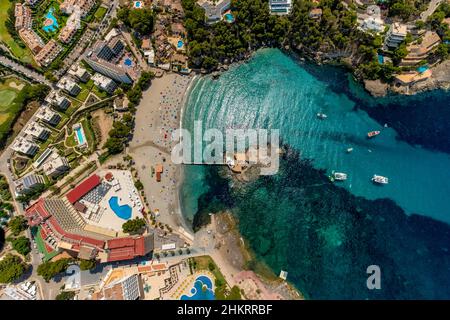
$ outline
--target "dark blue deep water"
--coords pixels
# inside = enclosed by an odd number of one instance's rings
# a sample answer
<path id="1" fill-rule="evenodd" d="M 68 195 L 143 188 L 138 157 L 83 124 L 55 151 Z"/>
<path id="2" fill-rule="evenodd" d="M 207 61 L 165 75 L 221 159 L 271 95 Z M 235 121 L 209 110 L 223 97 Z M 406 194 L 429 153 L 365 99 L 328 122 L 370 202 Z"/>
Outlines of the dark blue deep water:
<path id="1" fill-rule="evenodd" d="M 240 231 L 259 260 L 265 263 L 277 274 L 283 269 L 289 272 L 288 280 L 310 299 L 377 299 L 450 298 L 450 94 L 440 91 L 409 97 L 370 98 L 342 69 L 301 64 L 277 50 L 268 49 L 258 52 L 250 62 L 232 69 L 217 80 L 202 78 L 196 82 L 190 92 L 184 112 L 183 126 L 191 130 L 195 120 L 203 120 L 203 128 L 278 128 L 288 151 L 283 155 L 278 175 L 262 177 L 244 185 L 227 180 L 217 167 L 185 166 L 181 199 L 185 216 L 197 224 L 210 212 L 229 208 L 239 220 Z M 382 290 L 368 290 L 366 286 L 366 267 L 377 264 L 381 268 Z M 349 177 L 343 184 L 331 184 L 326 177 L 333 170 L 346 172 Z M 390 177 L 389 186 L 375 186 L 369 180 L 374 173 Z M 373 140 L 365 139 L 366 132 L 379 129 L 382 133 Z M 316 112 L 324 112 L 329 116 L 326 120 L 317 120 Z M 349 154 L 344 151 L 350 147 L 355 151 Z"/>

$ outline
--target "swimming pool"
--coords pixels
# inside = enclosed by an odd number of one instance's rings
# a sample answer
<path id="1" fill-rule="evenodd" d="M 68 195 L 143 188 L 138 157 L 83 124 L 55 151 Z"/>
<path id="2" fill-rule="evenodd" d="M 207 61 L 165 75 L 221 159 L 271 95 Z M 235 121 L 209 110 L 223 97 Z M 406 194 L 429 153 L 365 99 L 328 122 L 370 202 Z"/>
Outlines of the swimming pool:
<path id="1" fill-rule="evenodd" d="M 234 22 L 234 17 L 232 13 L 227 13 L 224 15 L 226 22 L 230 23 Z"/>
<path id="2" fill-rule="evenodd" d="M 133 63 L 131 59 L 130 58 L 126 58 L 124 61 L 124 65 L 129 67 L 132 66 L 132 62 Z"/>
<path id="3" fill-rule="evenodd" d="M 177 43 L 177 48 L 179 49 L 183 47 L 184 46 L 184 42 L 181 40 L 180 39 Z"/>
<path id="4" fill-rule="evenodd" d="M 212 288 L 212 280 L 208 277 L 203 275 L 198 277 L 197 277 L 194 283 L 194 287 L 190 289 L 191 296 L 186 295 L 182 295 L 180 299 L 181 300 L 215 300 L 215 296 L 213 291 Z"/>
<path id="5" fill-rule="evenodd" d="M 45 16 L 46 20 L 44 21 L 44 25 L 42 29 L 47 33 L 57 31 L 55 30 L 59 27 L 56 17 L 53 15 L 54 9 L 53 7 L 49 9 L 49 10 Z"/>
<path id="6" fill-rule="evenodd" d="M 75 127 L 75 131 L 79 145 L 82 145 L 86 143 L 85 136 L 84 138 L 84 133 L 82 128 L 81 125 L 79 125 Z"/>
<path id="7" fill-rule="evenodd" d="M 383 64 L 384 62 L 384 56 L 380 54 L 378 54 L 378 60 L 379 64 Z"/>
<path id="8" fill-rule="evenodd" d="M 135 1 L 134 4 L 135 9 L 136 8 L 140 8 L 142 4 L 141 1 Z"/>
<path id="9" fill-rule="evenodd" d="M 429 68 L 429 67 L 425 65 L 426 66 L 421 66 L 416 69 L 419 73 L 422 73 L 428 70 Z"/>
<path id="10" fill-rule="evenodd" d="M 108 202 L 110 207 L 117 216 L 122 219 L 127 220 L 131 218 L 132 214 L 132 208 L 128 205 L 119 205 L 117 196 L 114 196 L 110 198 Z"/>

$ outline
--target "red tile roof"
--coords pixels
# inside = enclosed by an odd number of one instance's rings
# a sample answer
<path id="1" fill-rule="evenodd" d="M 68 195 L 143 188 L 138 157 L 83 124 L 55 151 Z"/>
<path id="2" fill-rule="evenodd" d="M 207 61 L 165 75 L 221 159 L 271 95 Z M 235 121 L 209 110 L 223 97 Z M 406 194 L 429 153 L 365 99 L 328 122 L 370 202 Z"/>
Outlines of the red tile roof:
<path id="1" fill-rule="evenodd" d="M 100 184 L 100 177 L 95 174 L 85 180 L 68 193 L 66 196 L 70 203 L 74 203 L 94 188 Z"/>
<path id="2" fill-rule="evenodd" d="M 141 236 L 142 237 L 134 238 L 129 237 L 127 238 L 121 238 L 109 240 L 107 242 L 107 248 L 109 249 L 108 260 L 109 262 L 114 261 L 124 260 L 131 259 L 138 256 L 143 256 L 146 254 L 145 249 L 145 237 Z"/>

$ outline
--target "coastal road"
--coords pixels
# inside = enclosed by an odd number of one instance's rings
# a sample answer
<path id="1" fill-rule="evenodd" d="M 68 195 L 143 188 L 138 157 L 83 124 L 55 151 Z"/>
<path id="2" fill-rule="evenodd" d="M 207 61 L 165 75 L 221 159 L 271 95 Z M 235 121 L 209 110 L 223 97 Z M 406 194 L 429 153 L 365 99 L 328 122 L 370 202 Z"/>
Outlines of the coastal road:
<path id="1" fill-rule="evenodd" d="M 25 77 L 30 78 L 34 80 L 39 83 L 43 83 L 50 87 L 54 87 L 54 84 L 49 81 L 42 75 L 30 69 L 23 66 L 23 65 L 19 64 L 12 60 L 2 55 L 0 55 L 0 64 L 12 69 L 15 71 L 20 73 L 24 75 Z"/>

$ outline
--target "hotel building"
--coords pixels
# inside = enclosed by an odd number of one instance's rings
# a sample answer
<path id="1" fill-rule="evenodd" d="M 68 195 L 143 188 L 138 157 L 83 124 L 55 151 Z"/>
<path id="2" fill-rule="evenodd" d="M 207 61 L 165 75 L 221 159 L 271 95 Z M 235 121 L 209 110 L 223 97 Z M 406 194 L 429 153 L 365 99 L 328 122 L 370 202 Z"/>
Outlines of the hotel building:
<path id="1" fill-rule="evenodd" d="M 108 42 L 102 41 L 98 41 L 94 44 L 93 49 L 85 58 L 86 63 L 90 66 L 97 72 L 114 80 L 121 83 L 132 83 L 132 80 L 123 66 L 115 63 L 120 59 L 123 52 L 124 46 L 123 42 L 117 37 L 113 37 Z"/>

